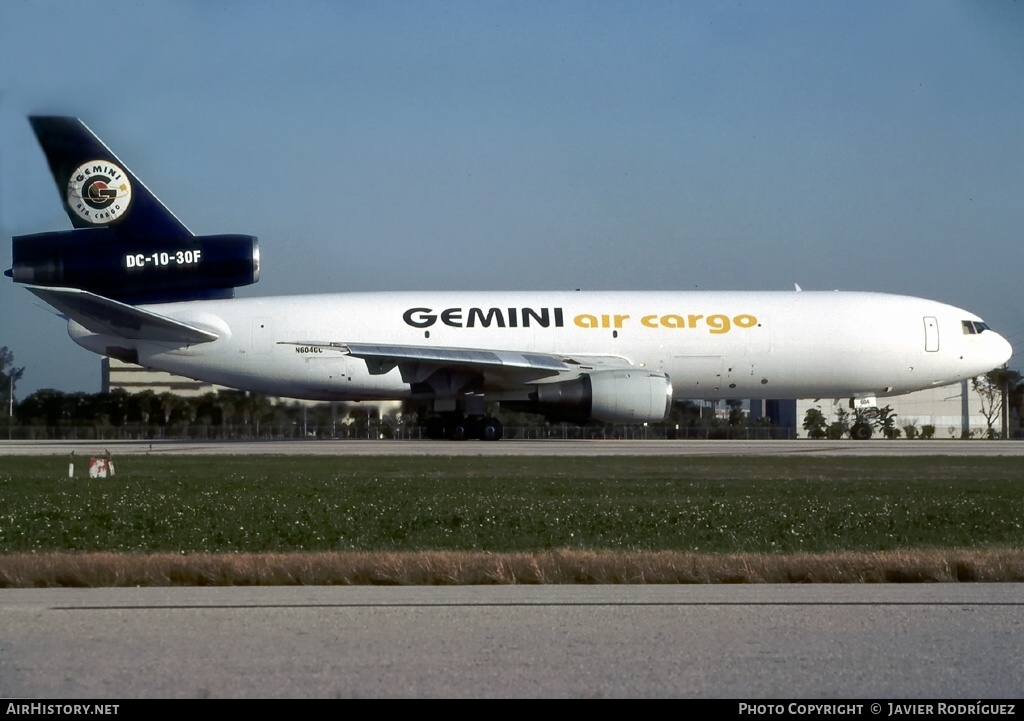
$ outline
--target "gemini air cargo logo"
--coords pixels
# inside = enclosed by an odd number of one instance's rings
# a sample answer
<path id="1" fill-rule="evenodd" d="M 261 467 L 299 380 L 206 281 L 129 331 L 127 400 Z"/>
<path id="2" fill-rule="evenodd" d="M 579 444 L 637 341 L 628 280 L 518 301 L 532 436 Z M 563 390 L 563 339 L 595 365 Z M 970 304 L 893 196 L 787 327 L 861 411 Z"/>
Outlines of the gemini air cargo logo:
<path id="1" fill-rule="evenodd" d="M 110 223 L 121 217 L 126 211 L 131 201 L 131 186 L 128 176 L 122 169 L 110 162 L 101 160 L 94 160 L 80 165 L 72 174 L 69 180 L 67 194 L 67 203 L 74 213 L 87 222 L 98 225 Z"/>
<path id="2" fill-rule="evenodd" d="M 566 323 L 564 309 L 560 307 L 548 308 L 472 308 L 453 307 L 437 311 L 427 307 L 415 307 L 405 311 L 402 316 L 406 324 L 416 328 L 430 328 L 439 321 L 444 325 L 457 328 L 498 328 L 565 327 Z M 734 328 L 747 329 L 761 326 L 756 316 L 748 314 L 739 314 L 734 316 L 718 313 L 709 314 L 651 313 L 636 317 L 628 314 L 602 314 L 580 313 L 571 317 L 572 324 L 582 329 L 622 329 L 637 326 L 653 329 L 705 329 L 709 334 L 719 335 L 731 332 Z"/>

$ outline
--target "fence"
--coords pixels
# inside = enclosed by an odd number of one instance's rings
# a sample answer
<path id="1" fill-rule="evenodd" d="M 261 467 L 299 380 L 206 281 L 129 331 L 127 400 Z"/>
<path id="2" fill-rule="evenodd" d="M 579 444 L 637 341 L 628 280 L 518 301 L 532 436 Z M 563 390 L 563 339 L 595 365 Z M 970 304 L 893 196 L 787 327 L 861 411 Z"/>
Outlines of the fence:
<path id="1" fill-rule="evenodd" d="M 318 425 L 289 422 L 280 424 L 229 425 L 184 424 L 167 426 L 128 424 L 117 426 L 104 425 L 44 426 L 15 426 L 4 429 L 0 425 L 0 438 L 7 437 L 14 440 L 168 440 L 229 441 L 292 440 L 418 440 L 425 438 L 422 426 L 405 423 L 333 424 Z M 516 440 L 591 439 L 650 440 L 723 439 L 756 440 L 797 438 L 796 428 L 783 427 L 678 427 L 655 425 L 608 425 L 578 426 L 571 424 L 539 425 L 505 425 L 504 438 Z"/>
<path id="2" fill-rule="evenodd" d="M 121 426 L 87 425 L 47 427 L 41 426 L 0 426 L 0 439 L 25 440 L 190 440 L 198 441 L 327 440 L 419 440 L 425 438 L 424 429 L 414 423 L 310 424 L 289 422 L 280 424 L 234 425 L 181 424 L 168 426 L 127 424 Z M 602 425 L 578 426 L 571 424 L 537 425 L 505 425 L 504 438 L 512 440 L 573 440 L 586 439 L 625 440 L 685 440 L 690 439 L 779 440 L 807 438 L 806 430 L 789 427 L 742 426 L 677 427 L 660 425 Z M 1009 435 L 1011 440 L 1024 440 L 1024 429 L 1013 429 Z"/>

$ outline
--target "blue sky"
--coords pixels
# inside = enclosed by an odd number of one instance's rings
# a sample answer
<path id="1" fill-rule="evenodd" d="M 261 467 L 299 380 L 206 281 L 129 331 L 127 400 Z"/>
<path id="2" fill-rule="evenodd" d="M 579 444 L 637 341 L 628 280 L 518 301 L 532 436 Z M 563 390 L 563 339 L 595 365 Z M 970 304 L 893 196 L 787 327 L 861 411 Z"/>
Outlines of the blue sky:
<path id="1" fill-rule="evenodd" d="M 197 233 L 251 233 L 261 237 L 262 280 L 239 295 L 402 289 L 789 289 L 877 290 L 929 297 L 971 309 L 1024 349 L 1019 282 L 1024 264 L 1024 2 L 585 2 L 136 2 L 106 6 L 77 2 L 7 2 L 0 10 L 0 260 L 10 267 L 10 235 L 70 228 L 25 116 L 33 112 L 80 116 Z M 0 340 L 27 369 L 17 396 L 45 387 L 98 391 L 100 361 L 67 338 L 65 325 L 25 290 L 0 277 Z"/>

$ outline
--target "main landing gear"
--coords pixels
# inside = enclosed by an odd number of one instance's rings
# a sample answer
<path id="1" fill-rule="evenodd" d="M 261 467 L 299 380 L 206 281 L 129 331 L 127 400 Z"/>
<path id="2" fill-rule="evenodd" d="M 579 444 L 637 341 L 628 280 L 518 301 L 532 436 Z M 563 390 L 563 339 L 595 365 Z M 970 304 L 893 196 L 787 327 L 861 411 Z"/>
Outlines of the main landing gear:
<path id="1" fill-rule="evenodd" d="M 445 413 L 427 419 L 425 426 L 425 434 L 427 438 L 435 440 L 461 440 L 478 439 L 488 441 L 497 441 L 503 437 L 503 425 L 498 419 L 487 417 L 468 417 L 460 413 Z"/>

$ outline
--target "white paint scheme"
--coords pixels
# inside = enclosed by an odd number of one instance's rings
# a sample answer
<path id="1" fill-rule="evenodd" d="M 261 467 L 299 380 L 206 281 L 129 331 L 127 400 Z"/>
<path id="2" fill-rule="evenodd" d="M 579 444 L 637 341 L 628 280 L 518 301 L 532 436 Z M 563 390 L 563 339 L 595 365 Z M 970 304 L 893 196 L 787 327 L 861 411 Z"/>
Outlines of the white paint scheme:
<path id="1" fill-rule="evenodd" d="M 975 314 L 948 305 L 912 297 L 873 292 L 432 292 L 358 293 L 185 302 L 140 306 L 148 311 L 217 334 L 215 341 L 180 347 L 173 343 L 137 340 L 95 333 L 72 319 L 68 331 L 77 344 L 103 355 L 109 345 L 136 350 L 143 365 L 213 383 L 275 395 L 322 400 L 407 399 L 413 395 L 398 366 L 381 373 L 370 372 L 377 361 L 355 357 L 327 344 L 389 344 L 428 349 L 449 348 L 538 353 L 585 363 L 582 369 L 631 366 L 668 373 L 676 399 L 869 397 L 901 394 L 973 377 L 1005 364 L 1012 352 L 1009 343 L 993 330 L 965 335 L 962 321 L 981 321 Z M 411 327 L 402 317 L 411 308 L 430 308 L 438 317 L 445 308 L 463 309 L 448 320 L 466 323 L 469 308 L 562 309 L 563 327 L 479 327 L 451 327 L 438 319 L 428 328 Z M 532 383 L 564 380 L 580 373 L 571 362 L 561 374 L 518 368 L 459 365 L 460 379 L 480 375 L 487 400 L 524 398 Z M 712 334 L 705 319 L 714 315 L 755 317 L 756 325 Z M 641 319 L 674 315 L 703 315 L 694 328 L 645 327 Z M 619 328 L 580 328 L 573 320 L 581 315 L 620 317 Z M 404 363 L 407 377 L 424 378 L 444 364 Z M 448 395 L 457 396 L 465 390 L 456 383 Z"/>
<path id="2" fill-rule="evenodd" d="M 23 251 L 9 274 L 28 289 L 67 315 L 71 338 L 90 350 L 203 381 L 280 396 L 325 400 L 433 400 L 435 412 L 483 416 L 486 400 L 535 402 L 583 420 L 656 420 L 667 415 L 670 395 L 678 399 L 854 397 L 869 405 L 878 397 L 949 384 L 1000 367 L 1011 355 L 1010 345 L 971 313 L 936 302 L 894 295 L 834 292 L 710 292 L 526 292 L 520 293 L 458 292 L 358 293 L 293 297 L 193 301 L 131 306 L 113 298 L 197 298 L 190 281 L 205 281 L 218 296 L 237 276 L 196 276 L 200 255 L 189 245 L 184 269 L 169 281 L 158 273 L 170 256 L 160 238 L 199 241 L 86 125 L 76 118 L 30 117 L 73 224 L 92 223 L 105 234 L 85 236 L 81 228 L 55 237 L 15 238 L 15 248 Z M 126 287 L 108 288 L 79 276 L 80 288 L 64 288 L 64 245 L 73 236 L 117 239 L 97 266 Z M 114 170 L 103 177 L 123 187 L 122 205 L 75 210 L 93 164 Z M 253 251 L 251 272 L 239 274 L 238 282 L 255 282 L 260 268 L 255 238 L 240 236 Z M 501 427 L 484 422 L 481 437 L 500 438 Z M 29 253 L 22 243 L 42 242 L 50 256 Z M 444 432 L 462 438 L 467 428 L 453 426 Z M 159 279 L 160 294 L 140 292 Z M 114 190 L 97 186 L 100 202 Z"/>

